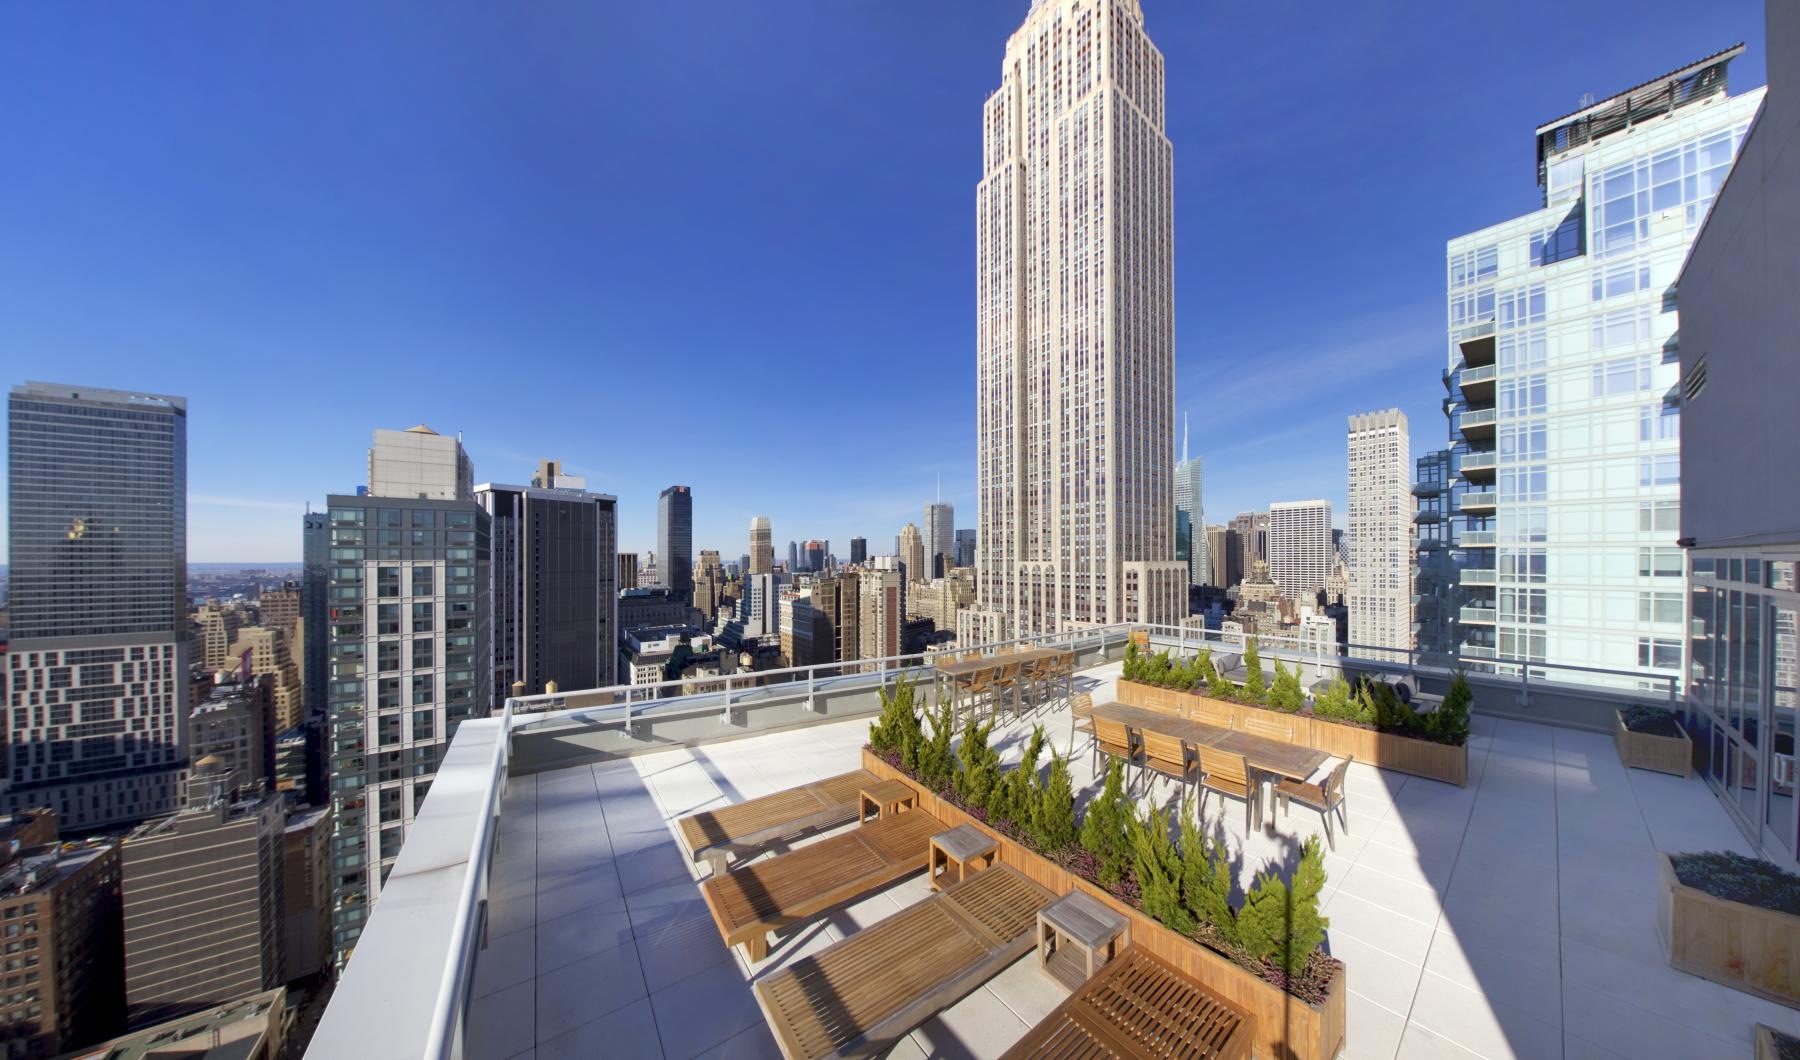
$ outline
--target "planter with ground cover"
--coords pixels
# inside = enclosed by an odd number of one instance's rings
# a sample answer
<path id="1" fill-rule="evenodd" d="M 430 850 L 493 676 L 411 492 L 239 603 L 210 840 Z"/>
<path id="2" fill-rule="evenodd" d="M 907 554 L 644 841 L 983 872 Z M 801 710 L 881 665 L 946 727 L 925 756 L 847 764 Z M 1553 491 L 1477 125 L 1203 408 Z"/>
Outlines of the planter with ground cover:
<path id="1" fill-rule="evenodd" d="M 1766 861 L 1733 853 L 1719 852 L 1672 855 L 1658 852 L 1662 882 L 1657 928 L 1672 967 L 1791 1007 L 1800 1008 L 1800 877 L 1785 873 Z"/>
<path id="2" fill-rule="evenodd" d="M 1691 740 L 1673 711 L 1651 706 L 1634 706 L 1616 710 L 1615 741 L 1621 761 L 1626 767 L 1644 769 L 1684 777 L 1690 776 L 1693 753 Z"/>

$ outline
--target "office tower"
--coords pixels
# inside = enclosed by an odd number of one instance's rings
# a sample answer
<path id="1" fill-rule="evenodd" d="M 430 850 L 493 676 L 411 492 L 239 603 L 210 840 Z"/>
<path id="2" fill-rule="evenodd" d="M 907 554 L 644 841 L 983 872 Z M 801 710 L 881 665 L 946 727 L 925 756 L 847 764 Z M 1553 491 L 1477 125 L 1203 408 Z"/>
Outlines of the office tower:
<path id="1" fill-rule="evenodd" d="M 187 760 L 188 638 L 186 587 L 186 408 L 182 398 L 32 382 L 12 388 L 9 401 L 9 491 L 10 638 L 6 738 L 10 746 L 0 804 L 4 812 L 49 805 L 68 828 L 85 829 L 170 812 L 179 804 L 179 778 Z"/>
<path id="2" fill-rule="evenodd" d="M 956 563 L 957 567 L 973 568 L 976 564 L 977 537 L 975 529 L 960 529 L 955 531 Z"/>
<path id="3" fill-rule="evenodd" d="M 1309 603 L 1313 601 L 1317 592 L 1325 586 L 1334 564 L 1334 554 L 1331 544 L 1331 508 L 1328 502 L 1321 500 L 1273 503 L 1267 516 L 1270 576 L 1284 598 Z"/>
<path id="4" fill-rule="evenodd" d="M 1175 507 L 1178 513 L 1185 513 L 1189 536 L 1187 557 L 1189 564 L 1189 583 L 1195 585 L 1207 584 L 1210 579 L 1210 555 L 1209 544 L 1205 531 L 1202 460 L 1189 453 L 1187 424 L 1184 417 L 1183 446 L 1182 459 L 1174 468 Z"/>
<path id="5" fill-rule="evenodd" d="M 235 673 L 233 682 L 215 686 L 204 700 L 195 705 L 190 716 L 190 748 L 195 759 L 213 758 L 223 763 L 241 785 L 253 790 L 272 789 L 275 769 L 275 711 L 272 692 L 274 678 L 264 675 L 237 682 Z"/>
<path id="6" fill-rule="evenodd" d="M 741 577 L 749 573 L 751 563 L 749 552 L 741 555 L 735 569 L 732 573 L 734 577 Z"/>
<path id="7" fill-rule="evenodd" d="M 1164 130 L 1163 58 L 1147 36 L 1138 0 L 1039 0 L 1007 43 L 1000 86 L 983 105 L 983 177 L 977 189 L 977 403 L 981 610 L 976 627 L 1015 636 L 1111 622 L 1171 622 L 1186 612 L 1186 570 L 1174 560 L 1173 465 L 1173 183 L 1171 146 Z"/>
<path id="8" fill-rule="evenodd" d="M 184 806 L 177 814 L 142 825 L 123 840 L 121 855 L 127 1024 L 136 1029 L 280 985 L 284 962 L 282 845 L 285 816 L 282 797 L 246 787 L 216 756 L 195 761 Z"/>
<path id="9" fill-rule="evenodd" d="M 1454 650 L 1454 571 L 1450 559 L 1451 516 L 1454 511 L 1450 449 L 1438 449 L 1417 458 L 1411 491 L 1416 501 L 1412 533 L 1414 573 L 1412 620 L 1415 633 L 1415 646 L 1429 664 L 1439 664 Z M 1492 658 L 1478 653 L 1463 658 Z"/>
<path id="10" fill-rule="evenodd" d="M 1413 645 L 1411 597 L 1412 538 L 1414 505 L 1411 489 L 1412 464 L 1407 419 L 1398 409 L 1349 416 L 1347 437 L 1348 523 L 1342 538 L 1348 582 L 1349 642 L 1359 654 L 1378 659 L 1404 660 Z M 1369 648 L 1393 650 L 1373 653 L 1360 650 Z"/>
<path id="11" fill-rule="evenodd" d="M 750 530 L 750 552 L 747 558 L 747 570 L 750 575 L 767 574 L 771 573 L 773 566 L 772 531 L 768 516 L 756 516 L 751 519 Z"/>
<path id="12" fill-rule="evenodd" d="M 114 841 L 59 845 L 56 813 L 39 808 L 0 818 L 0 920 L 8 927 L 8 989 L 0 998 L 0 1054 L 9 1057 L 46 1057 L 83 1046 L 123 1029 L 121 924 L 118 845 Z"/>
<path id="13" fill-rule="evenodd" d="M 659 575 L 655 551 L 647 551 L 643 555 L 639 564 L 637 587 L 664 587 Z"/>
<path id="14" fill-rule="evenodd" d="M 851 542 L 850 563 L 855 564 L 863 564 L 867 558 L 866 540 L 861 537 L 852 537 Z"/>
<path id="15" fill-rule="evenodd" d="M 693 544 L 692 539 L 692 495 L 689 486 L 676 485 L 663 490 L 659 496 L 657 553 L 660 559 L 661 584 L 667 585 L 676 598 L 685 602 L 692 599 Z"/>
<path id="16" fill-rule="evenodd" d="M 824 570 L 827 562 L 827 544 L 819 540 L 808 540 L 802 547 L 802 564 L 804 569 L 815 572 L 820 572 Z"/>
<path id="17" fill-rule="evenodd" d="M 207 670 L 215 671 L 226 665 L 228 649 L 236 639 L 238 631 L 245 622 L 245 616 L 236 606 L 209 600 L 195 609 L 194 615 L 200 659 Z"/>
<path id="18" fill-rule="evenodd" d="M 242 629 L 227 654 L 225 668 L 242 676 L 270 678 L 272 691 L 272 731 L 283 731 L 301 724 L 305 721 L 303 694 L 298 665 L 293 658 L 286 629 L 282 627 L 250 626 Z M 193 756 L 198 757 L 201 752 L 195 751 Z"/>
<path id="19" fill-rule="evenodd" d="M 790 539 L 788 551 L 788 565 L 787 569 L 791 573 L 799 568 L 799 560 L 800 556 L 799 543 Z"/>
<path id="20" fill-rule="evenodd" d="M 1677 675 L 1681 664 L 1684 557 L 1672 538 L 1680 500 L 1679 405 L 1666 399 L 1681 378 L 1670 351 L 1679 325 L 1671 287 L 1765 90 L 1727 96 L 1727 68 L 1742 46 L 1715 54 L 1538 127 L 1535 146 L 1542 208 L 1448 242 L 1448 423 L 1459 480 L 1456 552 L 1462 590 L 1458 642 L 1499 659 L 1501 672 L 1516 672 L 1516 662 L 1546 662 L 1551 679 L 1591 682 L 1605 679 L 1558 665 Z"/>
<path id="21" fill-rule="evenodd" d="M 615 496 L 586 491 L 584 480 L 563 474 L 543 479 L 561 484 L 555 488 L 493 484 L 478 485 L 474 498 L 491 519 L 493 643 L 492 709 L 500 710 L 509 695 L 543 693 L 553 681 L 559 689 L 600 688 L 616 683 L 618 587 L 617 580 L 617 513 Z"/>
<path id="22" fill-rule="evenodd" d="M 1237 557 L 1234 583 L 1248 577 L 1257 562 L 1269 562 L 1268 547 L 1269 514 L 1265 512 L 1244 512 L 1233 517 L 1228 526 L 1237 539 Z"/>
<path id="23" fill-rule="evenodd" d="M 279 981 L 288 983 L 323 972 L 331 967 L 330 899 L 330 827 L 328 806 L 314 806 L 289 814 L 283 827 L 282 876 L 283 970 Z"/>
<path id="24" fill-rule="evenodd" d="M 425 496 L 333 495 L 327 498 L 332 564 L 327 586 L 332 600 L 329 710 L 333 823 L 333 942 L 338 966 L 345 962 L 380 891 L 383 872 L 398 853 L 411 822 L 429 790 L 439 760 L 462 719 L 488 715 L 492 701 L 491 519 L 469 492 L 457 493 L 468 460 L 457 456 L 434 463 L 440 478 L 413 482 Z M 376 432 L 377 451 L 397 432 Z"/>
<path id="25" fill-rule="evenodd" d="M 328 701 L 327 690 L 329 631 L 327 593 L 328 581 L 329 528 L 326 514 L 308 511 L 303 518 L 303 574 L 302 578 L 303 620 L 301 633 L 302 677 L 307 724 L 321 723 L 325 715 Z"/>
<path id="26" fill-rule="evenodd" d="M 909 522 L 901 529 L 897 543 L 897 553 L 907 582 L 921 582 L 929 578 L 929 569 L 923 538 L 917 526 Z"/>
<path id="27" fill-rule="evenodd" d="M 1209 565 L 1208 580 L 1204 583 L 1225 590 L 1238 582 L 1238 577 L 1234 575 L 1240 558 L 1236 548 L 1236 536 L 1228 527 L 1216 524 L 1205 527 L 1205 533 L 1208 544 L 1208 557 Z"/>
<path id="28" fill-rule="evenodd" d="M 817 654 L 823 656 L 829 644 L 831 659 L 819 661 L 852 661 L 860 658 L 860 573 L 839 573 L 815 582 L 812 591 L 811 606 L 817 622 L 814 633 Z"/>
<path id="29" fill-rule="evenodd" d="M 639 565 L 639 559 L 636 553 L 619 552 L 616 556 L 615 570 L 616 574 L 616 585 L 621 590 L 638 587 Z"/>
<path id="30" fill-rule="evenodd" d="M 1676 537 L 1689 551 L 1686 707 L 1699 771 L 1759 853 L 1791 872 L 1800 870 L 1800 831 L 1792 771 L 1795 710 L 1800 703 L 1800 495 L 1789 485 L 1799 378 L 1794 370 L 1793 336 L 1800 321 L 1800 301 L 1792 297 L 1800 270 L 1800 220 L 1794 213 L 1795 190 L 1800 187 L 1800 155 L 1792 150 L 1800 117 L 1800 13 L 1791 3 L 1766 5 L 1769 95 L 1680 274 L 1681 505 L 1679 531 L 1652 525 L 1660 542 Z M 1683 616 L 1680 602 L 1669 608 L 1658 581 L 1655 595 L 1640 604 L 1659 631 Z M 1640 634 L 1639 655 L 1654 666 L 1671 650 L 1657 634 Z"/>
<path id="31" fill-rule="evenodd" d="M 858 657 L 864 659 L 890 658 L 901 654 L 901 633 L 903 621 L 901 577 L 899 572 L 888 570 L 868 570 L 860 573 L 857 594 L 859 607 L 858 622 Z"/>
<path id="32" fill-rule="evenodd" d="M 284 628 L 289 632 L 290 643 L 294 637 L 294 630 L 302 616 L 303 607 L 300 583 L 295 581 L 286 581 L 278 588 L 261 590 L 257 604 L 258 625 Z"/>
<path id="33" fill-rule="evenodd" d="M 750 575 L 744 579 L 736 617 L 729 627 L 728 643 L 758 640 L 765 637 L 776 637 L 780 634 L 779 608 L 780 592 L 788 575 L 771 572 Z"/>
<path id="34" fill-rule="evenodd" d="M 924 577 L 942 577 L 955 563 L 954 509 L 952 504 L 939 500 L 925 506 L 922 534 L 926 555 Z"/>
<path id="35" fill-rule="evenodd" d="M 453 500 L 467 498 L 473 489 L 473 467 L 458 438 L 444 437 L 422 424 L 400 431 L 375 429 L 374 444 L 369 451 L 368 493 L 373 496 L 418 499 Z"/>
<path id="36" fill-rule="evenodd" d="M 719 553 L 715 550 L 701 550 L 695 567 L 693 607 L 699 612 L 703 623 L 710 623 L 718 610 L 726 587 L 726 579 Z"/>

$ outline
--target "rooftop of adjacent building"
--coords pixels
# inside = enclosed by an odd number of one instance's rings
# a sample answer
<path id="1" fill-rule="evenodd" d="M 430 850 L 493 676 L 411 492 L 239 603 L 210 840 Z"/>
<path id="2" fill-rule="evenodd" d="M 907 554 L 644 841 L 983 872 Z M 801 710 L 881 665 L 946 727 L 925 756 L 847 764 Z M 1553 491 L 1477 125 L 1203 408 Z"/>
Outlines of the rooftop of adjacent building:
<path id="1" fill-rule="evenodd" d="M 75 400 L 98 404 L 107 404 L 127 408 L 165 408 L 185 415 L 186 397 L 37 381 L 29 381 L 12 387 L 11 396 L 16 399 Z"/>
<path id="2" fill-rule="evenodd" d="M 315 1057 L 356 1041 L 374 1055 L 420 1055 L 466 1012 L 463 1055 L 473 1060 L 535 1055 L 776 1056 L 750 983 L 923 899 L 927 884 L 916 876 L 783 931 L 770 959 L 754 964 L 720 940 L 674 826 L 677 819 L 858 768 L 878 690 L 896 675 L 806 668 L 798 681 L 660 700 L 504 717 L 465 724 L 451 748 L 314 1041 Z M 1656 941 L 1657 850 L 1749 849 L 1704 782 L 1624 769 L 1604 728 L 1617 704 L 1641 695 L 1475 674 L 1477 698 L 1465 788 L 1352 764 L 1348 828 L 1327 857 L 1328 949 L 1348 966 L 1348 1055 L 1609 1055 L 1692 1057 L 1746 1050 L 1754 1021 L 1800 1032 L 1800 1013 L 1671 970 Z M 1029 955 L 907 1035 L 892 1055 L 998 1056 L 1065 996 Z M 1317 817 L 1293 813 L 1274 832 L 1244 829 L 1241 812 L 1214 812 L 1206 825 L 1223 833 L 1241 884 L 1319 828 Z M 1074 634 L 1079 688 L 1104 701 L 1118 678 L 1124 628 Z M 1056 749 L 1070 748 L 1068 707 L 1059 695 L 1034 715 L 999 726 L 993 740 L 1009 764 L 1016 762 L 1032 723 L 1042 723 Z M 1306 678 L 1385 666 L 1266 644 L 1263 655 L 1306 667 Z M 1098 787 L 1083 745 L 1071 770 L 1081 803 Z M 1194 630 L 1159 630 L 1154 647 L 1193 650 Z"/>
<path id="3" fill-rule="evenodd" d="M 90 841 L 79 843 L 52 843 L 21 852 L 0 867 L 0 897 L 11 897 L 48 891 L 114 849 L 114 844 L 108 841 Z"/>
<path id="4" fill-rule="evenodd" d="M 243 1060 L 276 1055 L 276 1044 L 265 1040 L 273 1023 L 279 1036 L 285 1020 L 285 988 L 275 989 L 153 1026 L 71 1054 L 70 1060 Z"/>

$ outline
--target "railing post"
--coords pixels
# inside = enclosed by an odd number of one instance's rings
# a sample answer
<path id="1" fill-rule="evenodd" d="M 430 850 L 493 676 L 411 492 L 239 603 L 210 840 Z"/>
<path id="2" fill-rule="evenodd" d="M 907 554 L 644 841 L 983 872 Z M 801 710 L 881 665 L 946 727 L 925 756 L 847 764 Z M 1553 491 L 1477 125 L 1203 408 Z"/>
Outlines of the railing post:
<path id="1" fill-rule="evenodd" d="M 732 688 L 730 675 L 726 675 L 724 679 L 724 688 L 722 720 L 729 724 L 732 719 L 731 707 L 732 701 Z"/>
<path id="2" fill-rule="evenodd" d="M 808 710 L 817 714 L 818 710 L 815 699 L 815 681 L 814 681 L 816 670 L 809 667 L 806 672 L 807 678 L 807 694 Z"/>

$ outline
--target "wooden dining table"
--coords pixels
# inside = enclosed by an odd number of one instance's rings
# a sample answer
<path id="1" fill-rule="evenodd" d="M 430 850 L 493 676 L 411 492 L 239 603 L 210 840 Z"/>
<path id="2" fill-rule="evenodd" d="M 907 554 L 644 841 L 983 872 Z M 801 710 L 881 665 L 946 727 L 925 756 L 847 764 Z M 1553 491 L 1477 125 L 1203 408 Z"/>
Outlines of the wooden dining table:
<path id="1" fill-rule="evenodd" d="M 1229 753 L 1243 755 L 1251 769 L 1267 776 L 1304 782 L 1316 773 L 1331 757 L 1324 752 L 1161 712 L 1113 702 L 1093 707 L 1093 717 L 1123 724 L 1129 728 L 1179 739 L 1189 745 L 1205 745 Z"/>
<path id="2" fill-rule="evenodd" d="M 1065 664 L 1057 667 L 1054 676 L 1062 678 L 1065 682 L 1066 694 L 1073 695 L 1074 651 L 1067 648 L 1038 648 L 964 661 L 960 659 L 935 662 L 934 667 L 934 702 L 941 702 L 941 684 L 946 681 L 950 682 L 953 714 L 958 714 L 963 690 L 979 676 L 993 673 L 1007 666 L 1030 666 L 1047 662 L 1055 662 Z"/>

